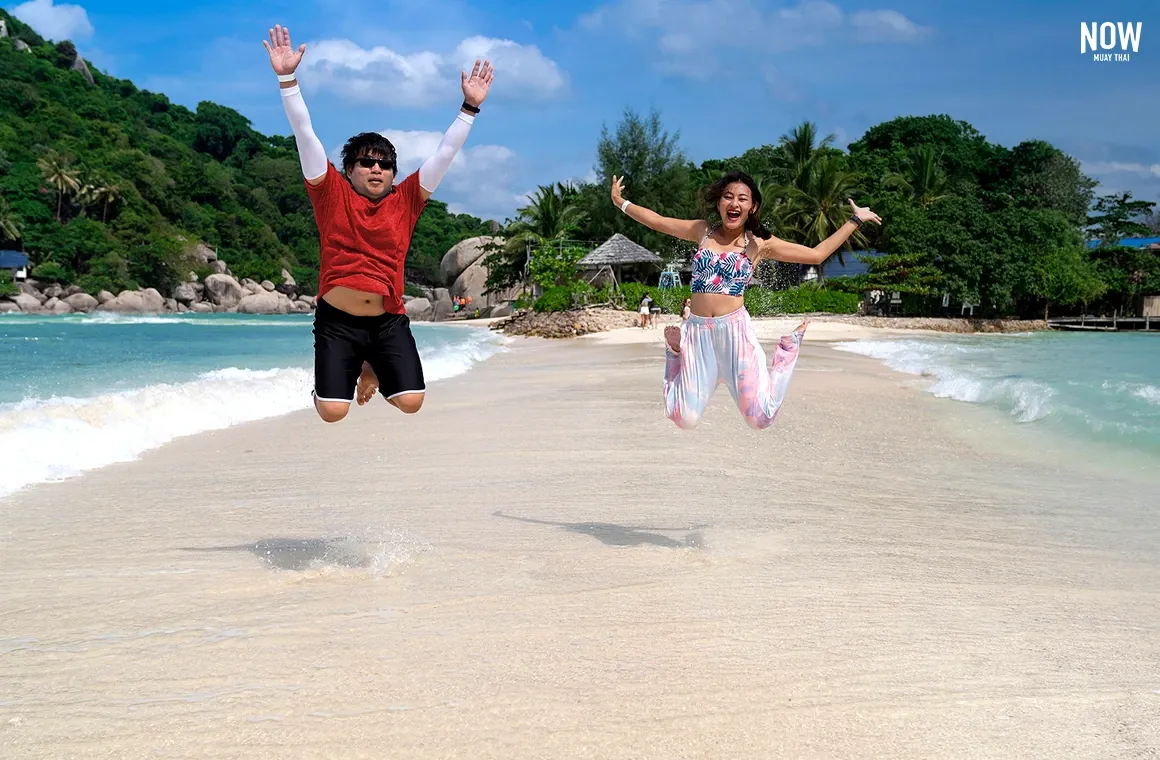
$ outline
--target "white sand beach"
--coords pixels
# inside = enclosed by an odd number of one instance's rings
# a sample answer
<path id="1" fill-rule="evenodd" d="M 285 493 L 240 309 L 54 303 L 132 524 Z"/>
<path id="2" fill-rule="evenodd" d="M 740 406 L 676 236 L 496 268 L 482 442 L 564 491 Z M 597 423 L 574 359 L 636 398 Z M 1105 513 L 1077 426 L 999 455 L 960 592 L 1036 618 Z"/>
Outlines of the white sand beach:
<path id="1" fill-rule="evenodd" d="M 778 424 L 764 433 L 748 429 L 722 389 L 697 430 L 681 431 L 662 416 L 660 330 L 628 330 L 557 342 L 523 338 L 467 374 L 432 385 L 423 412 L 410 418 L 378 401 L 330 427 L 303 412 L 177 440 L 138 459 L 63 482 L 29 488 L 0 502 L 0 757 L 17 758 L 1141 758 L 1160 756 L 1160 536 L 1153 487 L 1023 448 L 1021 433 L 997 426 L 985 411 L 922 394 L 911 379 L 823 345 L 870 328 L 814 322 Z M 761 338 L 775 341 L 783 323 L 761 321 Z"/>

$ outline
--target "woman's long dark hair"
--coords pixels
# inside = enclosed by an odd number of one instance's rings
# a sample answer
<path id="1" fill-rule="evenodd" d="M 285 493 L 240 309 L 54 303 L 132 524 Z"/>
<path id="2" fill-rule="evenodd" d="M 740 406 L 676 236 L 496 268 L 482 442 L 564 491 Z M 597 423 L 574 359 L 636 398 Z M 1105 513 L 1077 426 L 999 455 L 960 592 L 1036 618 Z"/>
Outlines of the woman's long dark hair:
<path id="1" fill-rule="evenodd" d="M 760 219 L 760 213 L 762 205 L 762 197 L 757 184 L 751 176 L 744 172 L 736 171 L 725 175 L 703 189 L 701 195 L 702 201 L 710 212 L 715 214 L 717 210 L 717 205 L 727 187 L 731 184 L 739 182 L 745 184 L 750 191 L 754 206 L 745 222 L 745 229 L 758 238 L 765 239 L 772 237 L 772 233 L 763 225 Z"/>

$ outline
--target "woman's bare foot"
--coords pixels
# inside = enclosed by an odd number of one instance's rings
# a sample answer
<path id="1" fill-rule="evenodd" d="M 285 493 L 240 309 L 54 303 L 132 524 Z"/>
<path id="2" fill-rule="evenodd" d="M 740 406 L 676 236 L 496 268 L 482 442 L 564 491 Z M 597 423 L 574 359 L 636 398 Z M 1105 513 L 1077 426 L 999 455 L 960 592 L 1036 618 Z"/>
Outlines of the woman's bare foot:
<path id="1" fill-rule="evenodd" d="M 666 344 L 673 353 L 680 353 L 680 327 L 670 325 L 665 327 L 664 334 Z"/>
<path id="2" fill-rule="evenodd" d="M 363 405 L 373 398 L 378 390 L 378 380 L 377 376 L 369 364 L 364 362 L 361 374 L 358 381 L 356 398 L 359 406 Z"/>
<path id="3" fill-rule="evenodd" d="M 802 322 L 790 335 L 783 336 L 779 342 L 780 346 L 786 350 L 792 349 L 795 344 L 800 343 L 803 337 L 808 324 L 808 319 Z"/>

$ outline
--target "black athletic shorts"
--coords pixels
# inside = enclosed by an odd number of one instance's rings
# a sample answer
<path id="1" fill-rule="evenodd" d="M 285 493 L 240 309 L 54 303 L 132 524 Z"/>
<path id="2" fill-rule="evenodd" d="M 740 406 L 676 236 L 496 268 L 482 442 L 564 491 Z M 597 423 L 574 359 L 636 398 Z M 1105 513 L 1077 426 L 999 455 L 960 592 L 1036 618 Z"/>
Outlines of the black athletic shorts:
<path id="1" fill-rule="evenodd" d="M 378 377 L 380 393 L 389 398 L 411 392 L 424 392 L 425 386 L 422 365 L 407 315 L 387 313 L 371 317 L 350 315 L 319 298 L 316 305 L 313 330 L 315 354 L 315 397 L 323 401 L 349 402 L 353 400 L 363 361 L 368 362 Z"/>

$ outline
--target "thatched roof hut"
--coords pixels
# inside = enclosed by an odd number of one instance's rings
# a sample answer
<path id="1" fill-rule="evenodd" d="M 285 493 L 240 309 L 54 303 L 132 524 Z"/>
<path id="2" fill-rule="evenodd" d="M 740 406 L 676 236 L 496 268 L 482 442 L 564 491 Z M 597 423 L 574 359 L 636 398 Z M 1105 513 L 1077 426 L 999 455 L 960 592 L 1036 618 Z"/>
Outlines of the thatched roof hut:
<path id="1" fill-rule="evenodd" d="M 600 279 L 601 272 L 614 273 L 617 281 L 623 281 L 623 268 L 629 268 L 630 272 L 651 274 L 664 265 L 660 256 L 632 241 L 620 233 L 616 233 L 604 243 L 589 253 L 578 262 L 578 267 L 582 270 L 595 273 L 593 280 Z"/>
<path id="2" fill-rule="evenodd" d="M 611 238 L 581 259 L 578 265 L 583 269 L 597 269 L 604 266 L 610 266 L 614 267 L 627 265 L 650 264 L 660 266 L 663 260 L 656 254 L 641 246 L 619 233 L 615 233 Z"/>

